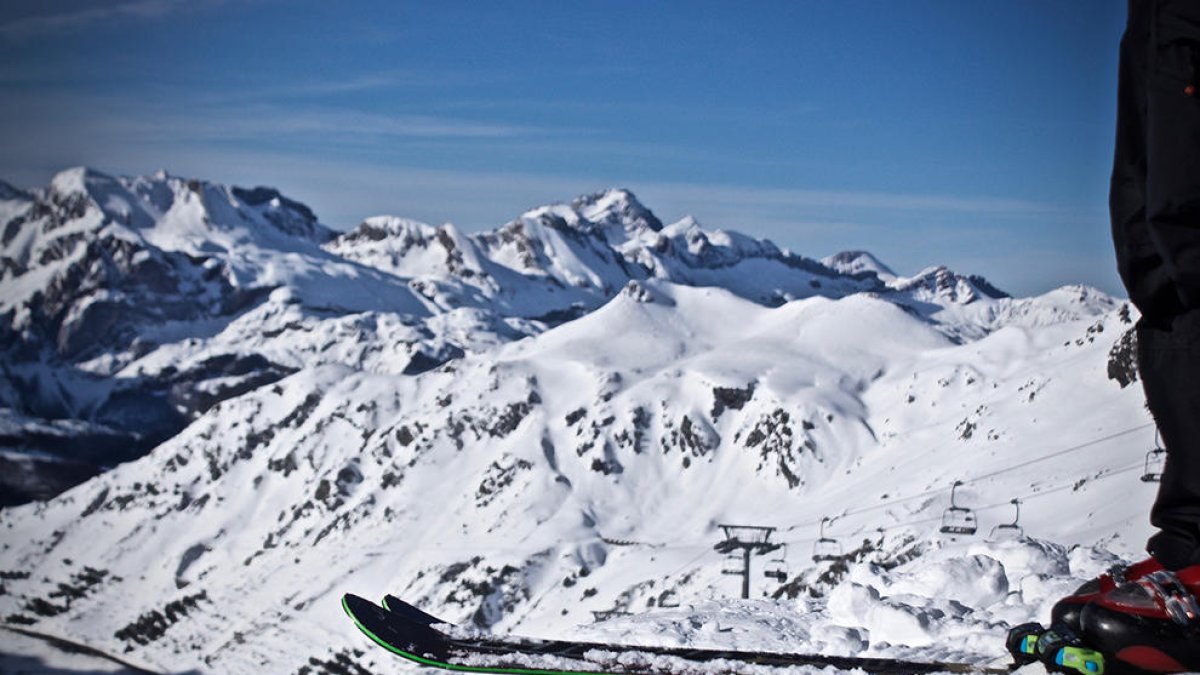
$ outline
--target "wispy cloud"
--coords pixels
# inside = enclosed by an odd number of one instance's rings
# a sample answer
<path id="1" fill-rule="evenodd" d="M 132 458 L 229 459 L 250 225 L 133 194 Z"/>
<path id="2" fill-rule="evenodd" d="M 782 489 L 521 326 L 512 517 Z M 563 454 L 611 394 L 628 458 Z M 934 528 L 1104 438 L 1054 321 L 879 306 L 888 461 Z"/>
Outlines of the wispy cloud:
<path id="1" fill-rule="evenodd" d="M 12 90 L 0 110 L 0 177 L 28 187 L 43 184 L 52 170 L 87 162 L 110 172 L 146 173 L 159 169 L 226 182 L 273 185 L 310 204 L 333 227 L 351 227 L 367 216 L 388 213 L 434 222 L 451 221 L 469 231 L 494 227 L 534 206 L 612 186 L 629 187 L 666 222 L 692 214 L 708 227 L 741 231 L 815 257 L 850 248 L 870 249 L 903 274 L 933 264 L 971 263 L 960 270 L 990 274 L 1001 287 L 1018 292 L 1044 284 L 1048 271 L 1031 276 L 1021 251 L 1063 247 L 1070 231 L 1103 239 L 1103 228 L 1061 227 L 1089 215 L 1070 205 L 997 195 L 876 189 L 836 190 L 752 186 L 688 179 L 687 168 L 657 174 L 678 179 L 648 181 L 636 166 L 672 151 L 569 128 L 528 126 L 480 116 L 453 116 L 331 106 L 303 100 L 226 101 L 182 96 L 178 90 L 154 91 L 130 98 L 53 89 Z M 1078 280 L 1107 287 L 1108 255 L 1102 252 L 1077 263 Z M 431 168 L 432 164 L 456 155 L 469 157 L 474 168 Z M 388 86 L 388 75 L 346 82 L 347 88 Z M 978 257 L 1005 261 L 985 267 Z M 321 89 L 334 85 L 316 82 L 303 85 Z M 1096 277 L 1085 274 L 1094 265 Z"/>
<path id="2" fill-rule="evenodd" d="M 270 143 L 275 142 L 302 142 L 324 144 L 370 142 L 389 138 L 466 140 L 471 139 L 510 139 L 546 133 L 538 127 L 483 120 L 387 111 L 374 112 L 333 106 L 257 102 L 247 104 L 198 102 L 175 98 L 170 92 L 133 98 L 82 94 L 66 91 L 10 92 L 6 106 L 0 109 L 0 139 L 9 145 L 32 138 L 51 143 L 68 131 L 100 139 L 135 144 L 226 142 Z"/>
<path id="3" fill-rule="evenodd" d="M 408 73 L 376 73 L 335 80 L 316 80 L 289 85 L 270 87 L 257 86 L 252 93 L 259 98 L 269 98 L 291 96 L 319 96 L 385 89 L 421 82 L 428 78 L 420 74 Z"/>
<path id="4" fill-rule="evenodd" d="M 460 87 L 495 81 L 491 78 L 458 70 L 395 70 L 360 74 L 344 78 L 291 81 L 282 84 L 254 82 L 239 89 L 235 81 L 226 82 L 230 86 L 218 92 L 204 92 L 203 96 L 212 103 L 246 101 L 269 101 L 282 99 L 334 97 L 340 95 L 387 90 L 455 86 Z"/>
<path id="5" fill-rule="evenodd" d="M 535 133 L 534 127 L 421 115 L 374 113 L 334 108 L 287 108 L 271 105 L 256 105 L 247 107 L 213 109 L 186 116 L 168 115 L 155 118 L 113 119 L 108 122 L 113 130 L 129 137 L 150 140 L 176 139 L 186 137 L 199 141 L 227 141 L 250 140 L 259 141 L 298 136 L 328 139 L 332 137 L 366 139 L 384 137 L 419 138 L 508 138 Z"/>
<path id="6" fill-rule="evenodd" d="M 8 39 L 25 39 L 50 34 L 81 31 L 98 24 L 125 19 L 144 19 L 161 17 L 178 10 L 193 8 L 198 4 L 214 4 L 222 0 L 125 0 L 91 7 L 36 14 L 0 22 L 0 37 Z"/>

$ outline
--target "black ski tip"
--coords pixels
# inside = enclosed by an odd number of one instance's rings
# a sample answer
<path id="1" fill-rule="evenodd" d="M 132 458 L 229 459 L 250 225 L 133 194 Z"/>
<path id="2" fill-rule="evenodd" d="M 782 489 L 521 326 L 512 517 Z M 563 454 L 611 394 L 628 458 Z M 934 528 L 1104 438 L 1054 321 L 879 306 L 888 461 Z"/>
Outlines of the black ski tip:
<path id="1" fill-rule="evenodd" d="M 385 595 L 381 604 L 387 610 L 392 613 L 403 617 L 411 621 L 429 626 L 436 624 L 450 623 L 432 615 L 392 595 Z"/>
<path id="2" fill-rule="evenodd" d="M 360 631 L 377 644 L 400 656 L 414 660 L 414 655 L 422 655 L 436 659 L 444 659 L 446 650 L 446 639 L 444 635 L 430 628 L 428 624 L 410 620 L 403 616 L 395 614 L 364 598 L 348 593 L 342 596 L 342 607 Z"/>
<path id="3" fill-rule="evenodd" d="M 362 615 L 369 615 L 373 608 L 377 609 L 376 605 L 368 600 L 359 596 L 349 593 L 343 595 L 341 603 L 344 611 L 353 618 Z"/>

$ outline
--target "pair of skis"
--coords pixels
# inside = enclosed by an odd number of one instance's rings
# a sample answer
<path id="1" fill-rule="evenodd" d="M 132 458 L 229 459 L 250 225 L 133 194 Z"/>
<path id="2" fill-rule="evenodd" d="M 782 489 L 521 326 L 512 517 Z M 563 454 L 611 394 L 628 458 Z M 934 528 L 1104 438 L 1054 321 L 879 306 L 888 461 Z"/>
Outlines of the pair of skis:
<path id="1" fill-rule="evenodd" d="M 691 672 L 737 672 L 747 666 L 791 667 L 796 666 L 833 667 L 842 670 L 859 669 L 871 675 L 923 675 L 942 672 L 993 675 L 1010 672 L 1005 668 L 986 668 L 973 664 L 916 662 L 891 659 L 664 647 L 650 647 L 520 638 L 460 637 L 438 629 L 445 622 L 393 596 L 385 596 L 382 606 L 348 593 L 342 600 L 343 608 L 362 632 L 378 645 L 399 656 L 422 665 L 455 671 L 515 675 L 674 675 Z"/>

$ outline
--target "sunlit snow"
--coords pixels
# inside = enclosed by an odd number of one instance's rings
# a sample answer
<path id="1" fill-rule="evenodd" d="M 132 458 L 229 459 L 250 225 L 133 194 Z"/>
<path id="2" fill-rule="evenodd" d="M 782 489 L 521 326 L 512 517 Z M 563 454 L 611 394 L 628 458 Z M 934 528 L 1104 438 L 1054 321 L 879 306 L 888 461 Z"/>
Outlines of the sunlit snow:
<path id="1" fill-rule="evenodd" d="M 1116 561 L 1139 556 L 1155 486 L 1138 480 L 1155 436 L 1137 384 L 1124 387 L 1109 377 L 1110 351 L 1136 319 L 1121 302 L 1086 287 L 1066 287 L 1036 298 L 991 297 L 988 287 L 939 267 L 903 278 L 867 254 L 819 263 L 738 234 L 705 231 L 693 222 L 664 226 L 623 190 L 530 211 L 493 232 L 475 235 L 382 216 L 337 239 L 283 229 L 230 188 L 163 176 L 116 181 L 68 171 L 49 188 L 95 198 L 67 228 L 110 228 L 149 251 L 209 256 L 233 286 L 269 286 L 271 291 L 237 313 L 145 326 L 152 350 L 92 354 L 77 366 L 102 376 L 162 373 L 240 348 L 294 368 L 293 374 L 217 403 L 151 452 L 51 500 L 0 511 L 0 616 L 174 673 L 332 672 L 321 665 L 343 659 L 374 673 L 408 668 L 364 638 L 343 615 L 338 599 L 346 591 L 377 599 L 387 591 L 469 629 L 594 641 L 1002 663 L 1006 627 L 1045 616 L 1055 599 Z M 740 582 L 714 548 L 724 523 L 770 526 L 785 549 L 753 560 L 752 599 L 739 599 Z M 417 344 L 459 347 L 461 355 L 418 375 L 402 374 Z M 5 276 L 5 309 L 19 308 L 55 270 Z M 975 536 L 938 532 L 956 480 L 958 501 L 979 519 Z M 0 419 L 4 429 L 59 428 L 10 407 Z M 822 519 L 839 559 L 813 562 Z M 23 231 L 13 239 L 24 253 L 51 242 Z M 576 307 L 581 317 L 545 322 L 539 315 Z M 768 566 L 787 573 L 783 583 L 763 576 Z"/>

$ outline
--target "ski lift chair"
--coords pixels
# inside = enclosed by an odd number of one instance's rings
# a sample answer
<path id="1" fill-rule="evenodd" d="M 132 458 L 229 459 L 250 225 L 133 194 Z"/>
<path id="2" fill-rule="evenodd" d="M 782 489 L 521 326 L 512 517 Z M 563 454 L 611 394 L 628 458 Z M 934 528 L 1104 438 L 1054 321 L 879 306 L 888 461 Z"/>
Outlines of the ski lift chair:
<path id="1" fill-rule="evenodd" d="M 657 604 L 659 608 L 677 608 L 681 606 L 679 601 L 676 595 L 676 591 L 672 589 L 667 589 L 659 595 Z"/>
<path id="2" fill-rule="evenodd" d="M 1166 451 L 1161 445 L 1159 441 L 1159 434 L 1156 429 L 1155 440 L 1155 447 L 1146 455 L 1144 472 L 1141 478 L 1142 482 L 1161 482 L 1164 467 L 1166 459 Z"/>
<path id="3" fill-rule="evenodd" d="M 743 574 L 743 559 L 741 555 L 734 553 L 730 553 L 725 556 L 722 568 L 722 574 L 729 575 L 739 575 Z"/>
<path id="4" fill-rule="evenodd" d="M 956 500 L 956 488 L 963 485 L 962 481 L 955 481 L 952 487 L 951 506 L 944 512 L 940 532 L 945 534 L 962 535 L 972 535 L 976 533 L 978 528 L 977 518 L 973 510 L 965 507 L 958 506 Z"/>
<path id="5" fill-rule="evenodd" d="M 786 544 L 776 551 L 778 551 L 776 557 L 768 560 L 765 567 L 764 576 L 775 580 L 781 584 L 785 582 L 788 576 L 788 567 L 786 557 Z"/>
<path id="6" fill-rule="evenodd" d="M 825 531 L 826 524 L 832 521 L 830 518 L 823 518 L 820 527 L 820 537 L 814 545 L 812 560 L 816 563 L 834 561 L 839 559 L 843 556 L 843 551 L 839 542 L 835 539 L 826 536 Z"/>
<path id="7" fill-rule="evenodd" d="M 1020 509 L 1020 499 L 1014 499 L 1009 503 L 1013 504 L 1016 510 L 1013 522 L 998 525 L 993 528 L 989 536 L 989 541 L 995 542 L 1007 540 L 1019 539 L 1023 537 L 1023 528 L 1019 525 Z"/>

